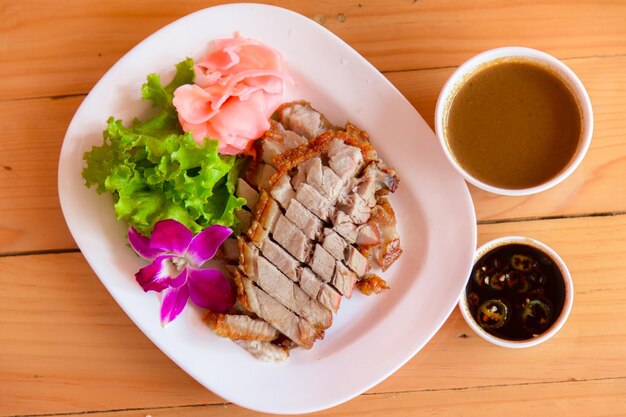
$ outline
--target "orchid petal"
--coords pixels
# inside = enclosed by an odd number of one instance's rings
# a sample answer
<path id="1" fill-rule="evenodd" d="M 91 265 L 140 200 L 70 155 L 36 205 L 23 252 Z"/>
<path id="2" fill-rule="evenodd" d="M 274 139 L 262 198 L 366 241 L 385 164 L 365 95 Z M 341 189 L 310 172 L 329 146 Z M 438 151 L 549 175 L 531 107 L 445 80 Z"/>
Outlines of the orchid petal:
<path id="1" fill-rule="evenodd" d="M 169 288 L 164 291 L 163 294 L 160 313 L 161 324 L 164 326 L 175 319 L 182 311 L 185 307 L 189 298 L 189 288 L 185 285 L 178 288 Z"/>
<path id="2" fill-rule="evenodd" d="M 199 267 L 214 256 L 218 249 L 227 238 L 232 234 L 232 230 L 227 227 L 219 225 L 214 225 L 205 229 L 193 238 L 187 249 L 187 256 L 192 262 L 192 266 Z"/>
<path id="3" fill-rule="evenodd" d="M 178 278 L 177 270 L 173 266 L 170 260 L 174 255 L 164 255 L 158 257 L 149 265 L 139 270 L 135 275 L 137 281 L 145 292 L 152 290 L 153 291 L 160 292 L 170 286 L 169 280 Z"/>
<path id="4" fill-rule="evenodd" d="M 187 268 L 183 268 L 181 272 L 177 277 L 171 278 L 169 282 L 169 286 L 176 288 L 177 288 L 185 284 L 186 284 L 188 277 L 188 270 Z"/>
<path id="5" fill-rule="evenodd" d="M 150 248 L 155 249 L 161 249 L 166 251 L 175 253 L 180 255 L 184 254 L 193 237 L 193 232 L 188 229 L 184 225 L 173 219 L 168 219 L 157 222 L 154 227 L 150 241 Z"/>
<path id="6" fill-rule="evenodd" d="M 154 260 L 156 257 L 164 252 L 162 249 L 154 248 L 150 248 L 150 239 L 140 234 L 134 227 L 130 227 L 128 231 L 128 239 L 131 246 L 138 255 L 145 259 L 150 260 Z"/>
<path id="7" fill-rule="evenodd" d="M 199 270 L 190 269 L 188 272 L 188 280 L 189 294 L 194 303 L 200 307 L 208 309 L 215 312 L 224 312 L 230 309 L 234 305 L 235 299 L 235 295 L 233 287 L 221 271 L 209 269 Z"/>

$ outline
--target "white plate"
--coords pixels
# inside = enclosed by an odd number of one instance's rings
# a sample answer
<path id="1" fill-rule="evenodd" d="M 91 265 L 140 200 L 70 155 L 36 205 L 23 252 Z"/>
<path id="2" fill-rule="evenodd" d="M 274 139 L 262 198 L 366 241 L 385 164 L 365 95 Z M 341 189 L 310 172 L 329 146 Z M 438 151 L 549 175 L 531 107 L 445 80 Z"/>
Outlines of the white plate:
<path id="1" fill-rule="evenodd" d="M 371 388 L 402 366 L 428 342 L 453 310 L 470 271 L 476 240 L 475 213 L 465 182 L 448 163 L 433 132 L 405 98 L 374 67 L 349 46 L 317 23 L 291 11 L 264 5 L 240 4 L 214 7 L 191 14 L 167 26 L 147 38 L 116 63 L 95 86 L 76 113 L 68 129 L 59 160 L 59 195 L 66 221 L 82 253 L 110 293 L 139 328 L 177 364 L 208 389 L 238 405 L 263 412 L 291 414 L 311 412 L 340 404 Z M 259 362 L 230 341 L 213 335 L 201 321 L 201 311 L 189 306 L 179 318 L 163 329 L 159 323 L 157 294 L 143 292 L 132 275 L 144 264 L 125 243 L 126 225 L 116 221 L 110 195 L 101 196 L 84 186 L 81 176 L 83 153 L 102 141 L 101 133 L 110 114 L 128 121 L 147 110 L 147 104 L 140 101 L 140 88 L 148 73 L 156 72 L 167 78 L 173 74 L 173 65 L 188 56 L 200 57 L 211 39 L 230 36 L 236 31 L 282 50 L 297 84 L 287 91 L 287 99 L 307 99 L 337 125 L 349 120 L 368 131 L 383 160 L 397 169 L 402 182 L 392 201 L 398 220 L 404 254 L 384 275 L 392 287 L 382 295 L 366 297 L 356 293 L 351 300 L 344 300 L 333 325 L 311 351 L 294 350 L 288 363 L 278 365 Z"/>

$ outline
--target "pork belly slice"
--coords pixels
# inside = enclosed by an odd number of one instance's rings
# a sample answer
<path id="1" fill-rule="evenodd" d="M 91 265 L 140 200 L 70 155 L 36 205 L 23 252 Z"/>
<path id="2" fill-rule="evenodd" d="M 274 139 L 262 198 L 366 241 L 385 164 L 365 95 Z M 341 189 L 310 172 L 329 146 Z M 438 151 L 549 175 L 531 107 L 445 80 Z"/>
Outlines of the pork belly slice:
<path id="1" fill-rule="evenodd" d="M 310 127 L 317 133 L 318 129 L 312 126 L 303 126 L 303 129 L 298 130 L 287 130 L 282 124 L 272 120 L 272 128 L 264 135 L 264 139 L 262 143 L 262 160 L 267 164 L 274 165 L 274 158 L 287 150 L 295 148 L 308 142 L 307 137 L 303 137 L 301 132 Z M 296 123 L 297 126 L 300 120 L 305 121 L 302 117 Z M 314 122 L 314 117 L 309 121 Z"/>
<path id="2" fill-rule="evenodd" d="M 335 261 L 336 265 L 335 272 L 332 281 L 333 286 L 342 294 L 347 298 L 351 298 L 352 293 L 358 278 L 356 273 L 352 271 L 340 261 Z"/>
<path id="3" fill-rule="evenodd" d="M 381 196 L 386 194 L 395 192 L 399 183 L 399 179 L 395 171 L 387 166 L 380 160 L 373 160 L 368 163 L 363 170 L 359 179 L 354 185 L 358 186 L 357 191 L 366 201 L 371 202 L 369 198 L 372 194 L 371 189 L 372 185 L 374 190 L 373 192 L 375 197 Z M 373 207 L 371 203 L 369 207 Z"/>
<path id="4" fill-rule="evenodd" d="M 366 202 L 362 197 L 355 193 L 353 193 L 346 197 L 343 201 L 339 206 L 339 210 L 340 210 L 348 215 L 355 225 L 360 225 L 368 221 L 370 217 L 371 213 L 370 208 Z"/>
<path id="5" fill-rule="evenodd" d="M 344 257 L 345 250 L 347 246 L 347 242 L 336 232 L 333 229 L 327 228 L 324 231 L 324 236 L 322 244 L 325 249 L 336 259 L 342 261 Z"/>
<path id="6" fill-rule="evenodd" d="M 360 253 L 358 249 L 353 246 L 348 246 L 345 257 L 345 263 L 350 269 L 356 273 L 358 278 L 363 276 L 370 270 L 370 265 L 368 259 Z"/>
<path id="7" fill-rule="evenodd" d="M 356 179 L 352 188 L 354 192 L 362 198 L 370 208 L 376 205 L 376 184 L 377 172 L 374 161 L 366 166 L 361 176 Z"/>
<path id="8" fill-rule="evenodd" d="M 389 202 L 385 197 L 380 197 L 377 204 L 373 209 L 370 223 L 375 226 L 379 233 L 379 240 L 376 244 L 363 249 L 366 257 L 371 261 L 377 264 L 384 272 L 399 258 L 403 251 L 400 245 L 400 241 L 396 226 L 395 214 Z"/>
<path id="9" fill-rule="evenodd" d="M 322 223 L 319 218 L 308 210 L 297 200 L 292 200 L 284 215 L 295 224 L 309 239 L 314 240 L 320 235 L 322 228 Z"/>
<path id="10" fill-rule="evenodd" d="M 308 259 L 309 254 L 311 250 L 311 243 L 304 233 L 299 229 L 289 220 L 284 215 L 280 215 L 272 232 L 272 236 L 277 243 L 279 244 L 299 261 L 304 262 Z"/>
<path id="11" fill-rule="evenodd" d="M 268 294 L 276 299 L 284 306 L 309 322 L 319 329 L 327 329 L 332 323 L 332 313 L 315 299 L 311 297 L 287 277 L 265 258 L 258 253 L 258 249 L 240 239 L 240 251 L 242 254 L 240 262 L 240 267 L 246 276 L 253 281 Z"/>
<path id="12" fill-rule="evenodd" d="M 282 144 L 287 149 L 292 149 L 307 143 L 308 139 L 304 137 L 292 130 L 287 130 L 281 123 L 274 120 L 270 120 L 271 126 L 270 130 L 266 132 L 264 136 L 266 140 L 270 140 L 278 142 Z"/>
<path id="13" fill-rule="evenodd" d="M 234 211 L 235 216 L 237 217 L 240 223 L 239 224 L 239 230 L 245 231 L 245 230 L 249 229 L 250 226 L 252 221 L 252 217 L 251 213 L 247 210 L 243 209 L 238 209 Z"/>
<path id="14" fill-rule="evenodd" d="M 269 238 L 262 240 L 252 240 L 253 243 L 264 252 L 265 256 L 269 260 L 294 281 L 298 280 L 299 261 L 291 256 L 288 252 Z M 279 218 L 282 214 L 277 202 L 271 198 L 264 189 L 260 194 L 259 205 L 255 210 L 256 214 L 259 218 L 257 227 L 264 228 L 264 233 L 257 233 L 258 236 L 269 236 L 268 229 L 274 229 Z M 291 207 L 299 203 L 294 200 L 294 204 L 290 205 L 288 212 L 297 210 L 297 207 L 293 209 Z M 319 220 L 309 213 L 315 219 Z M 279 230 L 279 239 L 281 236 Z"/>
<path id="15" fill-rule="evenodd" d="M 265 239 L 260 248 L 264 256 L 290 279 L 295 282 L 299 281 L 299 276 L 300 262 L 294 258 L 280 246 L 270 239 Z"/>
<path id="16" fill-rule="evenodd" d="M 380 243 L 380 233 L 375 223 L 370 220 L 370 221 L 358 227 L 358 233 L 356 243 L 359 247 L 369 247 Z"/>
<path id="17" fill-rule="evenodd" d="M 328 150 L 329 166 L 344 183 L 348 183 L 351 179 L 357 175 L 363 166 L 364 162 L 362 154 L 359 148 L 345 144 L 341 139 L 334 138 Z"/>
<path id="18" fill-rule="evenodd" d="M 309 184 L 314 186 L 334 204 L 345 187 L 344 183 L 331 168 L 324 166 L 322 168 L 322 177 L 320 178 L 313 177 L 308 180 Z"/>
<path id="19" fill-rule="evenodd" d="M 241 178 L 239 178 L 237 184 L 236 192 L 236 196 L 244 198 L 246 201 L 246 206 L 251 209 L 255 206 L 257 202 L 259 197 L 259 193 L 253 188 L 244 180 Z"/>
<path id="20" fill-rule="evenodd" d="M 280 176 L 272 187 L 270 191 L 271 196 L 285 209 L 289 206 L 290 202 L 296 197 L 296 193 L 291 186 L 289 178 L 287 175 Z"/>
<path id="21" fill-rule="evenodd" d="M 263 140 L 261 147 L 262 150 L 261 155 L 262 160 L 265 164 L 274 165 L 273 162 L 274 158 L 284 152 L 287 148 L 282 143 L 272 140 Z"/>
<path id="22" fill-rule="evenodd" d="M 320 303 L 330 309 L 331 311 L 336 312 L 338 311 L 341 301 L 341 294 L 336 290 L 327 284 L 323 284 L 319 293 L 317 299 Z"/>
<path id="23" fill-rule="evenodd" d="M 285 128 L 294 132 L 308 139 L 311 139 L 321 134 L 332 127 L 325 117 L 320 113 L 312 108 L 309 103 L 302 102 L 300 103 L 291 103 L 290 105 L 279 108 L 277 112 L 279 116 L 280 121 Z"/>
<path id="24" fill-rule="evenodd" d="M 341 300 L 341 294 L 339 293 L 329 285 L 320 280 L 318 276 L 309 268 L 303 268 L 300 277 L 300 285 L 303 290 L 313 298 L 317 299 L 324 306 L 334 312 L 338 310 Z"/>
<path id="25" fill-rule="evenodd" d="M 292 185 L 296 190 L 302 182 L 306 182 L 314 188 L 321 194 L 328 199 L 331 204 L 335 204 L 344 187 L 344 183 L 335 173 L 332 169 L 322 164 L 321 157 L 315 157 L 298 165 L 296 174 L 292 178 Z"/>
<path id="26" fill-rule="evenodd" d="M 287 348 L 273 344 L 269 342 L 253 340 L 250 341 L 246 340 L 234 340 L 234 343 L 241 347 L 257 359 L 262 361 L 269 362 L 278 363 L 286 361 L 289 356 L 289 351 Z"/>
<path id="27" fill-rule="evenodd" d="M 332 279 L 334 273 L 335 265 L 335 258 L 319 244 L 316 243 L 313 256 L 310 262 L 310 267 L 323 281 L 328 282 Z"/>
<path id="28" fill-rule="evenodd" d="M 227 314 L 208 312 L 205 317 L 208 324 L 217 335 L 235 340 L 252 340 L 269 342 L 277 338 L 279 334 L 277 330 L 265 321 L 258 319 L 254 319 L 246 315 L 232 314 Z"/>
<path id="29" fill-rule="evenodd" d="M 270 164 L 262 164 L 257 168 L 256 175 L 256 183 L 259 190 L 268 189 L 270 188 L 270 180 L 274 174 L 278 171 Z"/>
<path id="30" fill-rule="evenodd" d="M 321 289 L 324 284 L 310 268 L 306 267 L 302 269 L 299 282 L 302 289 L 313 298 L 317 298 L 318 294 L 320 293 Z"/>
<path id="31" fill-rule="evenodd" d="M 235 274 L 235 279 L 238 289 L 239 300 L 242 305 L 262 319 L 266 321 L 279 331 L 297 344 L 305 348 L 310 349 L 316 339 L 323 337 L 323 332 L 318 330 L 306 320 L 302 319 L 281 304 L 275 299 L 254 284 L 250 279 L 243 276 L 238 270 Z"/>
<path id="32" fill-rule="evenodd" d="M 269 231 L 262 226 L 257 220 L 253 220 L 251 225 L 249 229 L 248 229 L 246 233 L 251 242 L 257 246 L 261 246 L 264 241 L 269 238 Z"/>
<path id="33" fill-rule="evenodd" d="M 320 194 L 320 193 L 307 183 L 301 183 L 297 191 L 295 198 L 305 207 L 323 221 L 327 221 L 334 210 L 334 208 L 329 201 Z"/>
<path id="34" fill-rule="evenodd" d="M 307 168 L 311 160 L 309 160 L 304 162 L 297 166 L 296 173 L 291 176 L 291 185 L 294 190 L 297 190 L 301 184 L 306 182 Z"/>
<path id="35" fill-rule="evenodd" d="M 399 182 L 399 178 L 396 173 L 394 169 L 387 167 L 382 161 L 378 160 L 376 163 L 376 191 L 377 195 L 384 195 L 395 192 L 398 186 Z"/>
<path id="36" fill-rule="evenodd" d="M 334 215 L 333 220 L 334 230 L 340 235 L 349 243 L 355 243 L 358 236 L 358 227 L 354 223 L 348 214 L 347 214 L 342 211 L 336 211 Z"/>
<path id="37" fill-rule="evenodd" d="M 274 228 L 278 219 L 282 213 L 278 204 L 264 189 L 259 196 L 259 200 L 253 211 L 253 216 L 263 228 L 270 230 Z"/>

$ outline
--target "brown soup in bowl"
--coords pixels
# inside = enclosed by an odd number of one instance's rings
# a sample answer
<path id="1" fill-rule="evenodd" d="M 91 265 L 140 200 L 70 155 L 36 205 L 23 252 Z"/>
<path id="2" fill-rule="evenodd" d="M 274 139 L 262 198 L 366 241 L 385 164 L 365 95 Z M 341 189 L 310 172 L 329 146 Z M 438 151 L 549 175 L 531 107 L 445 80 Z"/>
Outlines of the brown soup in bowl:
<path id="1" fill-rule="evenodd" d="M 467 173 L 482 182 L 498 188 L 513 189 L 526 189 L 545 183 L 558 175 L 574 157 L 581 140 L 583 127 L 582 112 L 577 99 L 566 83 L 552 70 L 538 63 L 521 58 L 499 59 L 488 63 L 471 74 L 463 81 L 451 100 L 444 125 L 444 135 L 451 154 Z"/>

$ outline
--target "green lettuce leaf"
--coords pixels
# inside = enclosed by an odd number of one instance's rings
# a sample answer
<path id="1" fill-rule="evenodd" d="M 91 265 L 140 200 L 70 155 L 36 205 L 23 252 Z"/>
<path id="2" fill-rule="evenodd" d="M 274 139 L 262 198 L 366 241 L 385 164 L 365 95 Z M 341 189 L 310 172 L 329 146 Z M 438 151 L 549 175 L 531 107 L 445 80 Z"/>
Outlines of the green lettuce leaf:
<path id="1" fill-rule="evenodd" d="M 82 174 L 88 187 L 95 186 L 98 193 L 110 192 L 113 196 L 117 219 L 126 221 L 144 235 L 148 235 L 159 220 L 174 219 L 184 224 L 196 233 L 213 224 L 219 224 L 237 229 L 239 221 L 233 212 L 245 205 L 245 199 L 235 197 L 235 185 L 244 160 L 231 156 L 218 155 L 218 142 L 206 139 L 200 147 L 189 133 L 182 132 L 172 100 L 174 91 L 178 86 L 193 82 L 193 62 L 188 59 L 178 64 L 175 77 L 168 85 L 163 86 L 159 77 L 151 73 L 142 88 L 142 98 L 151 102 L 158 112 L 151 118 L 144 121 L 134 120 L 131 127 L 125 127 L 121 120 L 110 117 L 103 135 L 103 145 L 94 147 L 83 156 L 86 164 Z"/>

